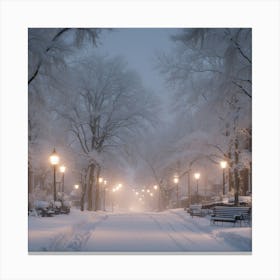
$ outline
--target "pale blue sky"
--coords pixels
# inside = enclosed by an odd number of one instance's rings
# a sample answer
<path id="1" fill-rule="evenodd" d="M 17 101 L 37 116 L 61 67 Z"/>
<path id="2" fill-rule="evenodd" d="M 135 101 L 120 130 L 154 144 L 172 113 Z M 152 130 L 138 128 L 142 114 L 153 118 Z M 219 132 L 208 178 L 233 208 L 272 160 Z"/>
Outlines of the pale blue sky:
<path id="1" fill-rule="evenodd" d="M 163 78 L 155 68 L 155 51 L 161 51 L 168 52 L 173 44 L 169 36 L 178 30 L 174 29 L 154 28 L 121 28 L 119 29 L 114 29 L 110 32 L 104 32 L 101 38 L 101 44 L 98 49 L 112 56 L 119 55 L 123 56 L 128 63 L 128 67 L 138 72 L 142 78 L 145 86 L 149 89 L 151 89 L 162 96 L 166 91 L 164 84 Z"/>

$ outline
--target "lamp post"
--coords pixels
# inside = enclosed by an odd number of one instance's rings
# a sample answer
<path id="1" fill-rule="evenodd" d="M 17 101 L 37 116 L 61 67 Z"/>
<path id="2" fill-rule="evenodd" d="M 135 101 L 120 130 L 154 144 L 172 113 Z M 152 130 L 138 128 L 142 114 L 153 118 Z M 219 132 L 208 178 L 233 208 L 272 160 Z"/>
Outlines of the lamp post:
<path id="1" fill-rule="evenodd" d="M 158 185 L 154 185 L 153 188 L 156 192 L 157 190 L 158 195 L 157 193 L 158 197 L 158 211 L 160 211 L 160 193 Z"/>
<path id="2" fill-rule="evenodd" d="M 173 180 L 176 185 L 176 205 L 178 208 L 179 204 L 179 179 L 177 175 L 175 175 Z"/>
<path id="3" fill-rule="evenodd" d="M 112 212 L 114 212 L 114 194 L 117 190 L 118 189 L 114 188 L 112 190 L 112 202 L 111 200 L 112 204 Z"/>
<path id="4" fill-rule="evenodd" d="M 64 195 L 64 175 L 66 168 L 63 164 L 61 167 L 60 165 L 60 171 L 62 174 L 62 192 Z"/>
<path id="5" fill-rule="evenodd" d="M 56 201 L 56 166 L 58 165 L 59 161 L 59 157 L 56 152 L 54 147 L 54 149 L 53 152 L 50 157 L 50 161 L 51 165 L 53 165 L 53 178 L 54 194 L 54 201 Z"/>
<path id="6" fill-rule="evenodd" d="M 223 172 L 223 179 L 222 183 L 223 189 L 223 195 L 225 195 L 225 170 L 227 166 L 227 162 L 225 161 L 221 161 L 220 164 L 221 167 Z"/>
<path id="7" fill-rule="evenodd" d="M 104 211 L 106 211 L 106 190 L 107 180 L 105 180 L 103 181 L 104 187 L 104 194 L 103 199 Z"/>
<path id="8" fill-rule="evenodd" d="M 197 202 L 198 204 L 198 182 L 200 178 L 200 173 L 195 173 L 194 175 L 195 181 L 196 179 L 197 191 L 196 189 Z"/>

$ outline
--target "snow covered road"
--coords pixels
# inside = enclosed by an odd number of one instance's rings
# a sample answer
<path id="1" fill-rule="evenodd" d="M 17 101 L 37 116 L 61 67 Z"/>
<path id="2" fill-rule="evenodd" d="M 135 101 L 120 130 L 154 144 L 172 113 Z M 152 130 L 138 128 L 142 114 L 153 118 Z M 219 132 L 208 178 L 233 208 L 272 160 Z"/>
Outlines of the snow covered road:
<path id="1" fill-rule="evenodd" d="M 196 217 L 192 218 L 185 212 L 181 209 L 157 213 L 151 212 L 134 213 L 130 212 L 126 213 L 122 213 L 86 212 L 82 213 L 77 210 L 72 211 L 69 216 L 63 215 L 47 218 L 29 217 L 29 252 L 45 251 L 66 252 L 76 251 L 87 252 L 111 252 L 115 253 L 122 252 L 222 252 L 251 251 L 251 227 L 234 227 L 230 224 L 222 227 L 210 225 L 209 219 Z"/>

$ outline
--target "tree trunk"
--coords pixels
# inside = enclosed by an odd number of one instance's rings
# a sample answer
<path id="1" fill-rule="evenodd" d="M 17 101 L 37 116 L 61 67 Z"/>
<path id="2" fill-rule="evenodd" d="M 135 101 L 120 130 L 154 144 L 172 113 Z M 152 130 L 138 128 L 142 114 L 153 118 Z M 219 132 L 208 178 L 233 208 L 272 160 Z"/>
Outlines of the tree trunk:
<path id="1" fill-rule="evenodd" d="M 98 180 L 100 176 L 100 172 L 101 170 L 100 166 L 97 166 L 96 171 L 96 182 L 95 187 L 96 185 L 95 194 L 95 211 L 101 210 L 100 209 L 100 193 L 99 182 Z"/>
<path id="2" fill-rule="evenodd" d="M 82 190 L 81 198 L 80 203 L 80 207 L 81 211 L 84 211 L 84 206 L 85 194 L 85 190 Z M 82 189 L 86 186 L 82 185 Z"/>
<path id="3" fill-rule="evenodd" d="M 239 160 L 239 153 L 238 148 L 239 150 L 239 145 L 237 136 L 236 135 L 234 147 L 235 149 L 234 153 L 235 157 L 234 178 L 234 186 L 235 184 L 234 193 L 234 204 L 237 205 L 239 204 L 239 194 L 240 182 L 238 166 Z"/>
<path id="4" fill-rule="evenodd" d="M 92 211 L 93 209 L 93 193 L 94 177 L 95 165 L 92 163 L 90 163 L 88 171 L 87 186 L 87 197 L 88 201 L 87 210 Z"/>
<path id="5" fill-rule="evenodd" d="M 28 194 L 31 194 L 33 190 L 33 174 L 32 167 L 29 161 L 28 162 Z"/>
<path id="6" fill-rule="evenodd" d="M 240 187 L 239 174 L 237 168 L 235 168 L 234 173 L 235 184 L 234 195 L 234 204 L 236 207 L 239 203 L 239 185 Z"/>
<path id="7" fill-rule="evenodd" d="M 80 210 L 83 211 L 84 211 L 85 193 L 86 195 L 86 175 L 87 175 L 85 171 L 84 173 L 84 168 L 81 172 L 81 177 L 80 181 L 81 187 L 81 191 L 80 206 Z"/>

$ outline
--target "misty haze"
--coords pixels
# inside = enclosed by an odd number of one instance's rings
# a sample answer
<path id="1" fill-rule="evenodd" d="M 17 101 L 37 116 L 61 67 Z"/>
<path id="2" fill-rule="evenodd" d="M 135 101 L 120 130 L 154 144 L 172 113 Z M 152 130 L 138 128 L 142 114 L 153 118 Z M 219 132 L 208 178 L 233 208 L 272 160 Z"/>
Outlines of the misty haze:
<path id="1" fill-rule="evenodd" d="M 248 28 L 112 28 L 29 28 L 28 33 L 28 202 L 28 252 L 149 253 L 236 252 L 252 252 L 252 30 Z"/>

